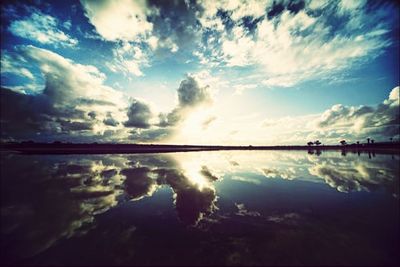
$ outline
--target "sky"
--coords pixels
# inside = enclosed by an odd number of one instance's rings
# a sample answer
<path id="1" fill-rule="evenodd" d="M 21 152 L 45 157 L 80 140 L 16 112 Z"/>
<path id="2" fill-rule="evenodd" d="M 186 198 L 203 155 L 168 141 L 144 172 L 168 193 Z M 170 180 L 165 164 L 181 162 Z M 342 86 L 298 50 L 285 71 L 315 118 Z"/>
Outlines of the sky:
<path id="1" fill-rule="evenodd" d="M 324 144 L 336 144 L 343 139 L 350 143 L 370 138 L 380 142 L 399 138 L 399 5 L 394 1 L 309 0 L 305 1 L 249 0 L 216 1 L 212 0 L 186 1 L 139 0 L 97 1 L 82 0 L 78 1 L 3 1 L 1 8 L 1 141 L 88 142 L 195 144 L 226 145 L 272 145 L 305 144 L 310 141 L 320 140 Z"/>

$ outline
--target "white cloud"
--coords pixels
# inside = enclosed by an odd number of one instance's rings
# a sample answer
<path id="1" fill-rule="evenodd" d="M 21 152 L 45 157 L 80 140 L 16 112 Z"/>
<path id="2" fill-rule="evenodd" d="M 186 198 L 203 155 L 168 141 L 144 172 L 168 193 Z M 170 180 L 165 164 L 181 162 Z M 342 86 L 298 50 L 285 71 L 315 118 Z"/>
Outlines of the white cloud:
<path id="1" fill-rule="evenodd" d="M 5 124 L 1 124 L 3 128 L 9 134 L 21 135 L 30 134 L 32 130 L 36 133 L 65 134 L 73 136 L 75 131 L 91 135 L 98 134 L 102 135 L 107 130 L 115 131 L 124 127 L 116 122 L 127 120 L 126 109 L 128 104 L 121 93 L 108 86 L 104 85 L 105 76 L 95 66 L 78 64 L 51 51 L 31 46 L 21 46 L 17 48 L 20 57 L 38 67 L 44 78 L 44 87 L 42 91 L 32 95 L 25 95 L 18 93 L 12 93 L 4 89 L 4 97 L 12 101 L 4 107 L 4 116 Z M 110 122 L 112 118 L 114 125 L 103 121 Z"/>
<path id="2" fill-rule="evenodd" d="M 326 144 L 338 144 L 339 140 L 345 139 L 349 142 L 355 142 L 369 137 L 379 141 L 387 141 L 390 137 L 399 138 L 399 126 L 400 122 L 399 105 L 399 87 L 395 87 L 391 92 L 388 98 L 375 107 L 373 106 L 346 106 L 339 104 L 333 106 L 320 114 L 302 116 L 286 117 L 278 119 L 267 119 L 262 122 L 262 126 L 269 135 L 271 143 L 276 144 L 304 144 L 308 141 L 320 140 Z"/>
<path id="3" fill-rule="evenodd" d="M 325 111 L 317 121 L 317 126 L 322 129 L 326 130 L 345 129 L 356 136 L 360 136 L 364 135 L 373 134 L 377 135 L 382 138 L 384 136 L 389 137 L 393 137 L 399 134 L 400 115 L 399 112 L 399 86 L 393 88 L 388 99 L 387 99 L 376 107 L 364 106 L 355 107 L 353 106 L 349 107 L 341 105 L 334 105 L 332 108 Z"/>
<path id="4" fill-rule="evenodd" d="M 263 16 L 265 13 L 266 8 L 272 5 L 274 1 L 268 0 L 224 0 L 220 1 L 208 0 L 202 0 L 198 2 L 203 8 L 203 12 L 199 12 L 198 16 L 201 23 L 204 27 L 214 27 L 217 25 L 222 28 L 222 25 L 216 17 L 218 11 L 221 10 L 227 11 L 231 13 L 231 20 L 237 21 L 247 16 L 255 17 L 255 18 Z"/>
<path id="5" fill-rule="evenodd" d="M 117 44 L 113 51 L 114 61 L 106 64 L 111 71 L 116 72 L 122 72 L 125 74 L 131 74 L 135 76 L 142 76 L 144 75 L 141 69 L 143 67 L 149 66 L 149 62 L 147 53 L 141 47 L 141 46 L 135 43 L 126 42 L 122 42 Z"/>
<path id="6" fill-rule="evenodd" d="M 271 17 L 267 16 L 268 11 L 273 9 L 273 1 L 260 1 L 250 7 L 250 2 L 243 3 L 239 1 L 202 1 L 203 12 L 198 12 L 198 19 L 204 29 L 204 33 L 215 37 L 220 42 L 204 45 L 196 54 L 203 63 L 218 62 L 221 66 L 226 65 L 232 67 L 256 66 L 264 84 L 270 86 L 290 87 L 300 82 L 310 79 L 328 79 L 332 75 L 377 56 L 391 44 L 387 36 L 388 25 L 379 12 L 369 13 L 365 10 L 363 1 L 340 1 L 336 3 L 328 3 L 317 1 L 307 1 L 303 9 L 293 12 L 286 9 Z M 225 11 L 231 23 L 220 25 L 221 15 L 217 11 Z M 340 17 L 340 25 L 334 25 L 332 17 Z M 253 27 L 244 23 L 244 18 L 253 20 Z M 283 1 L 284 6 L 289 4 Z"/>
<path id="7" fill-rule="evenodd" d="M 33 74 L 26 68 L 22 66 L 26 64 L 23 62 L 13 59 L 11 55 L 9 55 L 7 51 L 2 51 L 1 54 L 1 73 L 8 73 L 27 78 L 33 80 L 34 78 Z"/>
<path id="8" fill-rule="evenodd" d="M 105 39 L 111 41 L 137 41 L 137 39 L 151 32 L 153 28 L 153 24 L 147 20 L 147 16 L 152 12 L 147 6 L 147 2 L 143 0 L 133 1 L 128 0 L 114 1 L 108 0 L 99 1 L 81 0 L 81 3 L 90 22 L 96 29 L 97 32 Z"/>
<path id="9" fill-rule="evenodd" d="M 24 19 L 16 20 L 11 23 L 8 29 L 10 32 L 17 36 L 24 38 L 44 44 L 52 44 L 56 46 L 74 46 L 78 44 L 78 40 L 70 36 L 59 29 L 61 24 L 57 19 L 49 15 L 44 14 L 38 10 L 34 9 L 31 9 L 33 13 L 28 17 Z M 64 22 L 64 26 L 68 26 L 68 22 Z"/>

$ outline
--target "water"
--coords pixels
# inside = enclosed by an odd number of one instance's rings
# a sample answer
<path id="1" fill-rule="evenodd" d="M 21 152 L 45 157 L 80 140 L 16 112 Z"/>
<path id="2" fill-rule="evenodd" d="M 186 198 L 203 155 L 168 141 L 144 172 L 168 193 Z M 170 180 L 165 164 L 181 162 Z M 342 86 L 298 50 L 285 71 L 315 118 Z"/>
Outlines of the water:
<path id="1" fill-rule="evenodd" d="M 332 152 L 313 154 L 302 151 L 216 151 L 156 154 L 116 155 L 30 155 L 1 154 L 1 262 L 22 265 L 103 265 L 279 265 L 327 265 L 393 265 L 398 263 L 399 235 L 399 155 L 375 155 Z"/>

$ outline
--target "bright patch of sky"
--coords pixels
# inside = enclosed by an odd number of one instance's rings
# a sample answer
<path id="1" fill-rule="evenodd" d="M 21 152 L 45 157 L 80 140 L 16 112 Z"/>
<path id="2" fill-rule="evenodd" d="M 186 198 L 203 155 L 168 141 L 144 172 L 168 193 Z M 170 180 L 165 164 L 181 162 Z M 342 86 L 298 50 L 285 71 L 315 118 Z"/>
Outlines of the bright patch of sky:
<path id="1" fill-rule="evenodd" d="M 243 0 L 160 1 L 144 0 L 96 1 L 83 0 L 79 1 L 12 1 L 3 3 L 1 22 L 1 94 L 2 101 L 1 136 L 2 140 L 22 140 L 29 139 L 45 141 L 128 142 L 259 145 L 286 144 L 301 144 L 318 139 L 326 143 L 337 143 L 341 138 L 353 142 L 371 137 L 378 141 L 399 138 L 399 6 L 393 1 L 332 1 L 310 0 L 301 1 Z"/>

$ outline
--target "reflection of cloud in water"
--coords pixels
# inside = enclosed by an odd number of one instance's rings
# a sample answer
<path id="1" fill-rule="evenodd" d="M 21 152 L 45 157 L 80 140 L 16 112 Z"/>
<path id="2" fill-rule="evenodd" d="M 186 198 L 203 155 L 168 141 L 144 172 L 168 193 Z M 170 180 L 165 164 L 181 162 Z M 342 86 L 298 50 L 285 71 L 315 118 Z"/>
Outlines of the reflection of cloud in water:
<path id="1" fill-rule="evenodd" d="M 292 212 L 290 213 L 286 213 L 278 215 L 273 215 L 268 217 L 267 220 L 272 222 L 279 223 L 283 223 L 291 225 L 293 225 L 297 224 L 300 219 L 301 218 L 299 214 Z"/>
<path id="2" fill-rule="evenodd" d="M 259 179 L 253 178 L 242 176 L 235 175 L 230 177 L 232 178 L 230 179 L 234 180 L 248 183 L 257 184 L 257 185 L 262 183 L 261 182 Z"/>
<path id="3" fill-rule="evenodd" d="M 260 184 L 265 180 L 264 176 L 288 179 L 306 179 L 310 181 L 323 181 L 343 192 L 366 190 L 370 191 L 382 185 L 398 196 L 398 159 L 392 160 L 382 154 L 371 160 L 349 154 L 345 159 L 338 153 L 327 152 L 319 157 L 312 157 L 303 152 L 230 152 L 205 152 L 149 155 L 65 156 L 22 156 L 2 157 L 2 165 L 8 168 L 1 168 L 1 217 L 2 252 L 6 250 L 10 257 L 34 255 L 53 245 L 57 240 L 85 233 L 95 226 L 95 215 L 106 211 L 124 200 L 123 195 L 135 201 L 154 194 L 161 186 L 166 185 L 172 188 L 176 211 L 180 220 L 185 224 L 194 225 L 216 210 L 217 195 L 214 185 L 215 181 L 228 178 L 256 184 Z M 237 206 L 237 215 L 257 216 L 257 211 L 249 211 L 240 202 Z M 269 218 L 272 223 L 281 219 L 273 216 Z M 286 215 L 281 218 L 291 217 Z"/>
<path id="4" fill-rule="evenodd" d="M 121 174 L 125 176 L 124 186 L 126 193 L 131 200 L 138 200 L 146 196 L 151 196 L 157 189 L 160 185 L 167 185 L 171 187 L 174 193 L 174 203 L 179 217 L 184 224 L 196 225 L 199 220 L 206 214 L 212 213 L 216 208 L 215 204 L 216 198 L 215 190 L 211 184 L 219 178 L 212 173 L 208 167 L 204 165 L 200 165 L 194 161 L 180 161 L 181 165 L 171 157 L 164 155 L 143 156 L 139 157 L 131 157 L 128 165 L 134 167 L 121 170 Z"/>
<path id="5" fill-rule="evenodd" d="M 117 204 L 116 197 L 120 192 L 116 187 L 120 182 L 116 175 L 105 182 L 100 173 L 108 169 L 99 161 L 82 161 L 76 160 L 69 163 L 59 163 L 49 164 L 51 159 L 43 157 L 37 157 L 17 161 L 12 158 L 6 158 L 1 162 L 8 166 L 1 171 L 2 181 L 1 201 L 2 205 L 2 237 L 13 236 L 13 239 L 3 239 L 2 250 L 6 247 L 9 258 L 16 258 L 32 256 L 50 247 L 60 238 L 68 238 L 74 235 L 83 234 L 93 226 L 94 216 L 107 210 Z"/>
<path id="6" fill-rule="evenodd" d="M 266 177 L 270 178 L 274 178 L 279 177 L 283 179 L 292 180 L 296 178 L 296 170 L 292 167 L 290 167 L 284 170 L 279 170 L 275 168 L 262 168 L 261 170 Z"/>
<path id="7" fill-rule="evenodd" d="M 236 215 L 243 216 L 252 216 L 256 217 L 260 216 L 260 213 L 256 211 L 249 211 L 245 206 L 243 203 L 235 203 L 235 205 L 238 210 L 236 213 Z"/>
<path id="8" fill-rule="evenodd" d="M 398 188 L 396 193 L 395 185 L 398 181 L 398 176 L 399 168 L 396 162 L 390 162 L 386 164 L 379 163 L 372 161 L 363 161 L 359 160 L 349 161 L 340 161 L 333 159 L 322 159 L 309 168 L 310 175 L 311 174 L 324 179 L 327 184 L 341 192 L 362 191 L 370 191 L 383 186 L 392 191 L 394 195 L 398 195 Z"/>
<path id="9" fill-rule="evenodd" d="M 195 225 L 201 220 L 204 214 L 212 213 L 216 208 L 215 204 L 216 198 L 216 193 L 214 188 L 209 184 L 201 187 L 195 183 L 182 172 L 176 169 L 157 169 L 156 171 L 159 176 L 158 180 L 160 184 L 168 184 L 174 190 L 174 201 L 179 218 L 186 224 Z M 205 179 L 213 179 L 206 175 Z M 205 174 L 200 171 L 200 174 Z M 212 174 L 211 177 L 215 177 Z"/>
<path id="10" fill-rule="evenodd" d="M 134 200 L 138 200 L 146 196 L 151 196 L 155 191 L 157 187 L 155 180 L 150 177 L 151 170 L 146 167 L 136 167 L 138 168 L 123 169 L 120 173 L 126 176 L 124 183 L 126 192 L 129 197 Z"/>
<path id="11" fill-rule="evenodd" d="M 89 156 L 76 159 L 70 156 L 61 156 L 54 158 L 43 156 L 32 156 L 29 160 L 16 157 L 2 159 L 2 164 L 9 166 L 0 174 L 5 178 L 1 181 L 8 187 L 6 191 L 2 185 L 1 199 L 2 203 L 2 236 L 14 236 L 2 245 L 2 250 L 7 247 L 8 259 L 33 256 L 48 248 L 61 238 L 66 238 L 85 233 L 95 226 L 95 216 L 106 211 L 117 204 L 124 192 L 129 199 L 138 200 L 146 196 L 150 196 L 162 185 L 167 185 L 171 187 L 174 193 L 174 202 L 178 216 L 184 224 L 196 225 L 205 215 L 212 213 L 216 208 L 216 193 L 212 183 L 218 179 L 208 167 L 204 165 L 182 164 L 186 169 L 180 166 L 173 158 L 166 155 L 142 155 L 138 156 Z"/>

